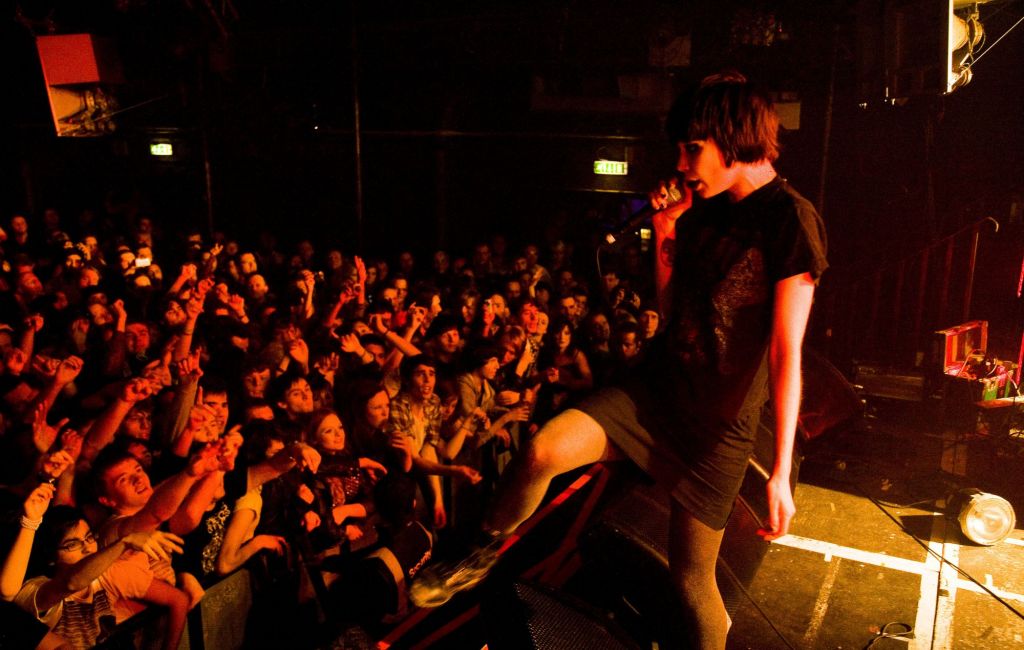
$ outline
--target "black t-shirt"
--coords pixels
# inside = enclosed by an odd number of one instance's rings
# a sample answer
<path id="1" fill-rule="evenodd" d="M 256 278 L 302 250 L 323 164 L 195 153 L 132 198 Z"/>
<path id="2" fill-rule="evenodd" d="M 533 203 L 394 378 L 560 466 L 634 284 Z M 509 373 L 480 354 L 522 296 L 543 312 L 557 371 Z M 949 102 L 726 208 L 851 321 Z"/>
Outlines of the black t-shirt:
<path id="1" fill-rule="evenodd" d="M 768 397 L 767 350 L 771 331 L 776 282 L 808 272 L 816 282 L 827 267 L 825 226 L 812 205 L 778 177 L 734 204 L 724 195 L 713 198 L 683 216 L 677 224 L 676 250 L 673 274 L 673 313 L 667 331 L 667 346 L 677 380 L 675 397 L 695 414 L 700 425 L 718 430 L 759 411 Z"/>
<path id="2" fill-rule="evenodd" d="M 183 536 L 185 553 L 175 557 L 174 565 L 177 570 L 190 572 L 203 583 L 212 580 L 216 570 L 216 562 L 234 503 L 247 492 L 248 469 L 240 458 L 233 469 L 224 474 L 224 496 L 204 513 L 198 526 L 192 531 Z"/>

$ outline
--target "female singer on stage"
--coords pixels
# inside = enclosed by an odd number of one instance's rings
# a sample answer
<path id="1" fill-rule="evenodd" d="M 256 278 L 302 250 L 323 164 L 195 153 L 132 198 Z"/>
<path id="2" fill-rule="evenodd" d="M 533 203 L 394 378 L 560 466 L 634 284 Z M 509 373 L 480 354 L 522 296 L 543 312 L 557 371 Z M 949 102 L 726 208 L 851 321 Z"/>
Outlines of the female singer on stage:
<path id="1" fill-rule="evenodd" d="M 511 466 L 486 522 L 485 538 L 469 558 L 455 566 L 425 571 L 413 585 L 411 596 L 419 605 L 437 605 L 481 580 L 495 560 L 499 542 L 536 510 L 553 476 L 590 463 L 629 458 L 655 478 L 672 496 L 669 559 L 695 648 L 724 648 L 729 622 L 715 579 L 715 567 L 723 532 L 751 454 L 760 411 L 770 395 L 776 426 L 776 461 L 767 485 L 769 516 L 761 533 L 768 541 L 786 534 L 795 511 L 790 485 L 791 460 L 801 392 L 801 347 L 817 281 L 827 267 L 825 230 L 816 210 L 778 175 L 773 165 L 778 155 L 778 118 L 769 99 L 738 73 L 711 76 L 675 102 L 668 119 L 668 133 L 679 149 L 678 176 L 652 194 L 656 243 L 655 282 L 659 307 L 668 324 L 658 342 L 651 342 L 645 361 L 615 387 L 603 389 L 552 419 L 535 436 Z M 668 198 L 677 192 L 683 199 L 675 203 Z"/>

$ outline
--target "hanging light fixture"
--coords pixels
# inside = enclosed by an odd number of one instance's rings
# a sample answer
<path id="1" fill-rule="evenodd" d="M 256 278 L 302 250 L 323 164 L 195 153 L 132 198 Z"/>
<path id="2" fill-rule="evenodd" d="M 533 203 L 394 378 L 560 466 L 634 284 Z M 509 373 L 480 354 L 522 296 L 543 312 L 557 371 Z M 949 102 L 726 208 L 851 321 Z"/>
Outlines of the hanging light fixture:
<path id="1" fill-rule="evenodd" d="M 1010 503 L 1005 499 L 996 495 L 983 492 L 976 488 L 967 488 L 957 491 L 948 499 L 946 512 L 949 517 L 957 520 L 964 535 L 971 541 L 981 545 L 991 546 L 1005 539 L 1014 530 L 1016 523 L 1015 513 Z"/>

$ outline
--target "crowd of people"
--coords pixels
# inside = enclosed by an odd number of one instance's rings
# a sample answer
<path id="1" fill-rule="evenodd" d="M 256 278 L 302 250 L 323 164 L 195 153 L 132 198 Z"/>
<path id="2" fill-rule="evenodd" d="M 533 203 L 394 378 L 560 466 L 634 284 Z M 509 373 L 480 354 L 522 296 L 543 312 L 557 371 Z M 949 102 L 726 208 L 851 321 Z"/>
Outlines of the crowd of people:
<path id="1" fill-rule="evenodd" d="M 661 325 L 648 272 L 635 248 L 597 277 L 575 266 L 572 244 L 525 245 L 518 255 L 500 234 L 460 256 L 437 250 L 428 261 L 407 250 L 370 260 L 303 241 L 287 248 L 266 232 L 256 242 L 197 231 L 162 235 L 173 228 L 140 214 L 82 214 L 74 221 L 50 209 L 37 218 L 18 214 L 3 225 L 0 283 L 0 477 L 3 512 L 0 647 L 88 647 L 103 643 L 126 620 L 146 608 L 163 608 L 162 647 L 176 649 L 188 615 L 211 585 L 244 565 L 257 581 L 253 623 L 272 635 L 305 598 L 335 603 L 346 618 L 364 623 L 404 615 L 403 586 L 430 562 L 439 544 L 463 545 L 480 533 L 485 508 L 506 465 L 545 421 L 637 364 Z"/>

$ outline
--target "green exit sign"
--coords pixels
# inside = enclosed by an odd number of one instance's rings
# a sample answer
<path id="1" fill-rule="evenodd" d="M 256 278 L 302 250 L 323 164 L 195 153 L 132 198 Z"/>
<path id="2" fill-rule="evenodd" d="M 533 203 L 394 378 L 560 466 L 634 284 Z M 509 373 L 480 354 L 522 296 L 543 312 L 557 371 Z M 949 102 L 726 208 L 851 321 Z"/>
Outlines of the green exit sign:
<path id="1" fill-rule="evenodd" d="M 150 153 L 154 156 L 173 156 L 173 146 L 169 143 L 150 143 Z"/>
<path id="2" fill-rule="evenodd" d="M 596 160 L 594 163 L 594 173 L 597 175 L 615 175 L 622 176 L 628 174 L 628 163 L 624 161 Z"/>

